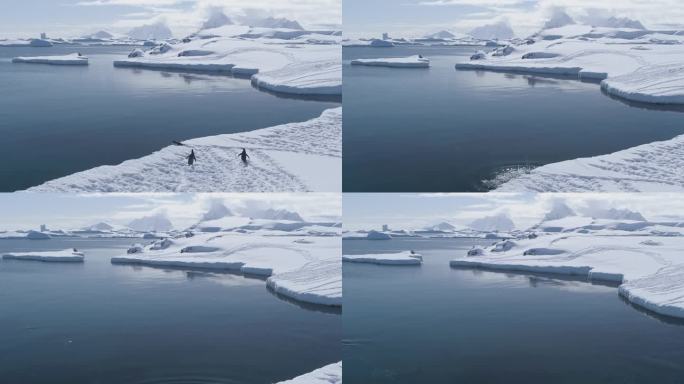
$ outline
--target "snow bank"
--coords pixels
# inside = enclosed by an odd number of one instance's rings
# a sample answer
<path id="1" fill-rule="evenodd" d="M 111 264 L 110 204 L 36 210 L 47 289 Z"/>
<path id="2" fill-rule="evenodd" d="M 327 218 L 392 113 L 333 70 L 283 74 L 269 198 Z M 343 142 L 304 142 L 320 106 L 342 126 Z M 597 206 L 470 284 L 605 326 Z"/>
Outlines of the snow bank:
<path id="1" fill-rule="evenodd" d="M 67 249 L 62 251 L 33 252 L 11 253 L 3 254 L 3 259 L 9 259 L 28 260 L 48 262 L 84 262 L 84 253 L 76 251 L 72 249 Z"/>
<path id="2" fill-rule="evenodd" d="M 298 191 L 341 192 L 341 171 L 342 107 L 324 111 L 320 117 L 301 123 L 292 123 L 249 132 L 205 137 L 186 141 L 184 146 L 169 146 L 143 158 L 127 161 L 115 166 L 102 166 L 51 181 L 30 190 L 44 192 L 208 192 L 277 192 Z M 198 160 L 194 167 L 188 167 L 185 158 L 190 151 L 190 147 L 194 149 Z M 244 166 L 236 156 L 245 147 L 250 155 L 249 166 Z"/>
<path id="3" fill-rule="evenodd" d="M 430 60 L 426 58 L 416 55 L 412 56 L 399 58 L 388 58 L 366 59 L 362 59 L 352 60 L 350 64 L 354 65 L 377 66 L 401 68 L 428 68 L 430 65 Z"/>
<path id="4" fill-rule="evenodd" d="M 499 49 L 485 57 L 474 55 L 472 61 L 455 64 L 457 69 L 468 69 L 505 71 L 568 76 L 589 80 L 602 80 L 602 87 L 604 91 L 613 96 L 639 102 L 662 104 L 684 104 L 684 65 L 680 63 L 684 57 L 684 36 L 653 31 L 624 28 L 599 28 L 577 25 L 567 25 L 562 27 L 543 30 L 532 38 L 510 47 L 511 51 L 503 55 Z"/>
<path id="5" fill-rule="evenodd" d="M 499 186 L 496 192 L 519 192 L 524 191 L 547 192 L 656 192 L 684 192 L 684 134 L 671 140 L 647 144 L 606 155 L 588 158 L 582 158 L 544 165 L 525 174 L 516 177 Z"/>
<path id="6" fill-rule="evenodd" d="M 153 266 L 216 270 L 227 271 L 269 278 L 266 283 L 268 287 L 278 294 L 303 302 L 322 305 L 341 306 L 342 300 L 342 280 L 340 254 L 341 246 L 339 237 L 307 237 L 305 242 L 293 236 L 265 236 L 261 234 L 221 233 L 202 233 L 189 238 L 185 237 L 174 238 L 171 242 L 161 240 L 141 250 L 136 246 L 125 256 L 111 258 L 112 264 L 135 264 Z"/>
<path id="7" fill-rule="evenodd" d="M 342 73 L 340 39 L 332 35 L 324 35 L 319 32 L 265 28 L 250 28 L 242 26 L 228 25 L 206 30 L 185 39 L 180 44 L 162 44 L 149 52 L 113 62 L 116 67 L 132 67 L 226 73 L 238 76 L 251 77 L 253 84 L 259 88 L 275 92 L 299 95 L 328 95 L 341 96 Z"/>
<path id="8" fill-rule="evenodd" d="M 342 384 L 342 362 L 338 362 L 318 369 L 311 372 L 286 381 L 283 381 L 277 384 Z"/>
<path id="9" fill-rule="evenodd" d="M 39 64 L 62 65 L 88 65 L 89 63 L 88 57 L 80 55 L 76 53 L 74 54 L 65 55 L 57 56 L 46 56 L 24 57 L 16 57 L 12 59 L 12 63 L 28 63 Z"/>
<path id="10" fill-rule="evenodd" d="M 385 265 L 420 265 L 422 262 L 422 255 L 407 251 L 405 252 L 386 254 L 376 254 L 354 255 L 343 255 L 343 261 L 348 262 L 367 263 Z"/>
<path id="11" fill-rule="evenodd" d="M 684 237 L 676 224 L 671 228 L 674 234 L 663 236 L 654 235 L 661 232 L 660 225 L 649 223 L 627 231 L 625 226 L 614 223 L 610 225 L 599 223 L 595 225 L 588 225 L 568 233 L 544 233 L 535 238 L 517 239 L 514 245 L 503 250 L 500 242 L 482 251 L 450 261 L 451 267 L 462 267 L 572 275 L 596 281 L 607 281 L 621 284 L 618 292 L 632 303 L 660 314 L 684 318 L 684 259 L 681 255 L 684 251 Z"/>

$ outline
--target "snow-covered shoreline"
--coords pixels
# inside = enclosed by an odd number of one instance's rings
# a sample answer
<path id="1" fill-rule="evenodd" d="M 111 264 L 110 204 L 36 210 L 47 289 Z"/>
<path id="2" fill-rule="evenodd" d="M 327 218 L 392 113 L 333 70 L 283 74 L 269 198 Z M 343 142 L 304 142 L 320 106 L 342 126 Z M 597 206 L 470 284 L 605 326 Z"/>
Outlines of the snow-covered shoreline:
<path id="1" fill-rule="evenodd" d="M 24 57 L 16 57 L 12 59 L 12 63 L 44 64 L 53 65 L 70 65 L 85 66 L 89 65 L 89 61 L 88 57 L 77 54 L 70 54 L 68 55 L 40 56 Z"/>
<path id="2" fill-rule="evenodd" d="M 524 191 L 541 192 L 616 192 L 684 192 L 684 153 L 684 134 L 670 140 L 646 144 L 609 154 L 595 157 L 574 159 L 545 165 L 513 178 L 498 187 L 495 192 L 520 192 Z"/>
<path id="3" fill-rule="evenodd" d="M 341 192 L 342 144 L 342 107 L 324 111 L 320 117 L 301 123 L 292 123 L 243 133 L 219 135 L 193 139 L 184 142 L 185 146 L 169 146 L 142 158 L 126 161 L 118 165 L 98 167 L 53 180 L 28 190 L 38 192 L 264 192 L 308 191 L 331 192 Z M 195 151 L 198 159 L 194 167 L 189 167 L 184 159 L 192 147 Z M 236 156 L 245 147 L 250 155 L 250 163 L 245 167 Z"/>
<path id="4" fill-rule="evenodd" d="M 111 264 L 125 264 L 224 271 L 265 278 L 267 287 L 276 293 L 303 303 L 337 307 L 342 306 L 342 262 L 339 254 L 341 247 L 339 237 L 308 237 L 303 241 L 291 235 L 267 236 L 260 234 L 229 233 L 225 232 L 221 234 L 209 233 L 198 234 L 188 238 L 184 237 L 160 240 L 147 247 L 136 246 L 130 248 L 127 255 L 111 258 Z"/>
<path id="5" fill-rule="evenodd" d="M 511 271 L 572 276 L 593 281 L 619 284 L 619 294 L 635 305 L 644 308 L 661 315 L 684 318 L 684 277 L 684 261 L 680 254 L 684 250 L 681 227 L 628 220 L 616 222 L 590 220 L 588 224 L 573 228 L 567 228 L 559 233 L 546 233 L 530 238 L 501 241 L 490 247 L 471 250 L 468 255 L 449 261 L 452 268 L 476 268 L 497 271 Z M 555 223 L 547 223 L 551 228 Z M 558 223 L 563 224 L 562 218 Z"/>
<path id="6" fill-rule="evenodd" d="M 278 384 L 342 384 L 342 361 L 337 363 L 334 363 L 286 381 L 279 382 Z"/>

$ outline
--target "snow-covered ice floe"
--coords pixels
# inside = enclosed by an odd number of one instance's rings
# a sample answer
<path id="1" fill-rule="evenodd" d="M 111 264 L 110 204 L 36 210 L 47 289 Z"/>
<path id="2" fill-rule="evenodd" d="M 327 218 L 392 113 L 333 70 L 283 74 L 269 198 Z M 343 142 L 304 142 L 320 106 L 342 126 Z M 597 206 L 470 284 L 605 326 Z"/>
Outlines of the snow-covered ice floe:
<path id="1" fill-rule="evenodd" d="M 186 141 L 184 146 L 170 146 L 142 158 L 126 161 L 116 166 L 101 166 L 47 182 L 29 190 L 44 192 L 230 192 L 269 192 L 304 191 L 341 192 L 342 107 L 324 111 L 320 117 L 301 123 L 292 123 L 249 132 L 211 136 Z M 249 166 L 244 166 L 236 155 L 245 147 L 250 155 Z M 197 155 L 197 163 L 190 168 L 185 159 L 192 147 Z"/>
<path id="2" fill-rule="evenodd" d="M 3 254 L 3 259 L 31 260 L 35 261 L 52 262 L 84 262 L 84 253 L 70 249 L 59 251 L 26 252 L 16 252 Z"/>
<path id="3" fill-rule="evenodd" d="M 494 50 L 484 57 L 474 56 L 471 61 L 456 64 L 456 68 L 522 72 L 541 74 L 573 76 L 583 80 L 602 81 L 601 85 L 604 91 L 613 96 L 637 102 L 664 104 L 684 104 L 684 36 L 674 31 L 654 31 L 637 29 L 594 27 L 583 25 L 572 24 L 561 27 L 543 30 L 529 39 Z"/>
<path id="4" fill-rule="evenodd" d="M 409 251 L 387 254 L 374 254 L 352 255 L 343 255 L 343 261 L 347 262 L 366 263 L 385 265 L 420 265 L 422 262 L 422 255 Z"/>
<path id="5" fill-rule="evenodd" d="M 342 384 L 342 362 L 338 362 L 315 370 L 292 379 L 280 382 L 277 384 Z"/>
<path id="6" fill-rule="evenodd" d="M 177 44 L 164 43 L 147 52 L 142 53 L 137 51 L 128 58 L 114 61 L 116 67 L 134 67 L 158 69 L 215 72 L 227 73 L 232 75 L 250 77 L 255 86 L 274 92 L 301 95 L 327 95 L 342 96 L 342 70 L 340 38 L 331 34 L 325 35 L 314 31 L 292 30 L 280 28 L 252 28 L 234 25 L 228 25 L 222 27 L 203 30 L 190 36 Z"/>
<path id="7" fill-rule="evenodd" d="M 467 254 L 450 262 L 452 267 L 464 267 L 497 270 L 555 274 L 576 276 L 594 281 L 605 281 L 619 284 L 619 294 L 635 305 L 662 315 L 684 318 L 684 238 L 682 228 L 677 224 L 660 224 L 630 220 L 615 222 L 592 221 L 583 225 L 580 220 L 563 219 L 543 225 L 552 227 L 571 222 L 579 227 L 563 229 L 558 233 L 542 233 L 531 238 L 504 240 L 489 247 L 472 249 Z"/>
<path id="8" fill-rule="evenodd" d="M 496 192 L 519 192 L 523 191 L 550 192 L 618 191 L 625 192 L 684 192 L 684 134 L 671 140 L 651 143 L 601 156 L 576 159 L 545 165 L 516 176 L 499 186 Z"/>
<path id="9" fill-rule="evenodd" d="M 340 237 L 307 237 L 305 242 L 293 236 L 269 236 L 235 233 L 203 233 L 192 237 L 170 238 L 157 241 L 146 247 L 134 246 L 129 254 L 111 259 L 112 264 L 135 264 L 153 266 L 219 270 L 263 277 L 267 278 L 266 285 L 276 293 L 295 300 L 307 303 L 332 306 L 342 306 L 342 264 L 340 256 L 341 242 Z"/>
<path id="10" fill-rule="evenodd" d="M 26 63 L 39 64 L 62 65 L 88 65 L 89 61 L 88 57 L 77 54 L 70 54 L 68 55 L 42 56 L 26 57 L 16 57 L 12 59 L 12 63 Z"/>
<path id="11" fill-rule="evenodd" d="M 430 60 L 426 58 L 415 55 L 414 56 L 397 58 L 388 58 L 366 59 L 360 59 L 352 60 L 351 63 L 353 65 L 376 66 L 402 68 L 428 68 L 430 65 Z"/>

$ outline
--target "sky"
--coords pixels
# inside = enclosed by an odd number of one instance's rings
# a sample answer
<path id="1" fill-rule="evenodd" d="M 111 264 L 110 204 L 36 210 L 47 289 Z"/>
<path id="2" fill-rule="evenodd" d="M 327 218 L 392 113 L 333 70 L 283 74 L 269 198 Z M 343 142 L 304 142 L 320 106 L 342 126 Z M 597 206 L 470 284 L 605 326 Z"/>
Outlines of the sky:
<path id="1" fill-rule="evenodd" d="M 213 9 L 223 9 L 226 15 L 236 17 L 243 16 L 284 17 L 298 21 L 305 27 L 334 24 L 339 25 L 342 17 L 341 0 L 19 0 L 8 1 L 2 5 L 0 12 L 0 37 L 5 38 L 38 37 L 42 31 L 53 37 L 78 37 L 102 30 L 123 34 L 133 27 L 164 21 L 170 27 L 176 37 L 183 37 L 196 31 Z"/>
<path id="2" fill-rule="evenodd" d="M 436 32 L 444 29 L 464 33 L 478 26 L 490 24 L 503 20 L 507 20 L 519 37 L 525 37 L 537 31 L 555 10 L 562 9 L 575 19 L 600 16 L 608 17 L 613 16 L 628 17 L 639 20 L 648 28 L 684 29 L 684 5 L 681 0 L 344 0 L 344 31 L 346 37 L 379 37 L 383 31 L 399 37 L 414 37 Z"/>
<path id="3" fill-rule="evenodd" d="M 54 194 L 15 193 L 11 194 L 0 194 L 0 231 L 38 229 L 41 224 L 46 224 L 49 229 L 78 229 L 101 222 L 124 226 L 134 219 L 163 213 L 173 224 L 176 229 L 182 230 L 196 223 L 208 209 L 214 200 L 220 200 L 235 213 L 249 212 L 255 209 L 285 209 L 299 213 L 304 219 L 313 220 L 318 218 L 335 219 L 339 220 L 341 213 L 341 199 L 339 194 L 313 193 L 301 194 L 276 193 L 238 194 Z"/>
<path id="4" fill-rule="evenodd" d="M 625 209 L 641 213 L 648 221 L 684 221 L 684 196 L 675 194 L 616 194 L 608 193 L 594 194 L 590 193 L 574 194 L 489 194 L 345 194 L 343 198 L 344 216 L 343 225 L 345 230 L 380 229 L 383 224 L 388 224 L 391 229 L 419 229 L 445 221 L 455 225 L 465 227 L 476 219 L 503 213 L 509 215 L 517 229 L 524 230 L 538 223 L 557 201 L 563 202 L 579 214 L 590 215 L 598 210 Z"/>

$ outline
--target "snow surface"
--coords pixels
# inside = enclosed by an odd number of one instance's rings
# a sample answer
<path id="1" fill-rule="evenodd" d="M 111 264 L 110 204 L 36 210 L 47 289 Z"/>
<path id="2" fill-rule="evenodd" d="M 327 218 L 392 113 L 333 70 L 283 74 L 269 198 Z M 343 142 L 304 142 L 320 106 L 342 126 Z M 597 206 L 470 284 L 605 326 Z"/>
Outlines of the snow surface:
<path id="1" fill-rule="evenodd" d="M 115 166 L 102 166 L 47 182 L 29 190 L 44 192 L 265 192 L 307 191 L 341 192 L 341 159 L 342 107 L 323 111 L 321 117 L 302 123 L 292 123 L 244 133 L 218 135 L 184 141 L 185 146 L 170 146 L 145 157 L 127 161 Z M 193 167 L 188 167 L 185 159 L 191 148 L 195 149 L 198 161 Z M 236 156 L 245 147 L 250 155 L 249 166 L 244 166 Z"/>
<path id="2" fill-rule="evenodd" d="M 27 260 L 49 262 L 84 262 L 84 253 L 76 251 L 72 249 L 65 249 L 67 250 L 57 251 L 33 252 L 19 252 L 2 254 L 3 259 L 10 259 Z"/>
<path id="3" fill-rule="evenodd" d="M 673 31 L 652 31 L 639 29 L 596 27 L 574 24 L 564 25 L 558 27 L 543 30 L 530 40 L 509 46 L 508 54 L 502 54 L 502 50 L 496 50 L 484 59 L 456 64 L 458 69 L 478 69 L 575 76 L 579 79 L 596 80 L 603 80 L 601 84 L 604 91 L 611 95 L 632 101 L 661 104 L 684 104 L 684 36 L 677 34 Z"/>
<path id="4" fill-rule="evenodd" d="M 684 134 L 671 140 L 646 144 L 610 154 L 595 157 L 574 159 L 545 165 L 513 178 L 498 187 L 496 192 L 519 192 L 524 191 L 547 192 L 616 192 L 684 192 Z"/>
<path id="5" fill-rule="evenodd" d="M 283 381 L 277 384 L 342 384 L 342 362 L 338 362 L 321 368 L 289 380 Z"/>
<path id="6" fill-rule="evenodd" d="M 203 233 L 188 237 L 183 236 L 158 241 L 140 251 L 139 247 L 135 247 L 135 252 L 119 257 L 112 258 L 111 262 L 115 264 L 126 264 L 220 270 L 267 277 L 267 286 L 275 292 L 296 300 L 309 303 L 334 306 L 342 306 L 342 272 L 340 255 L 341 245 L 339 237 L 318 237 L 308 236 L 303 239 L 290 234 L 282 236 L 265 236 L 263 232 L 257 231 L 253 233 L 225 232 L 219 234 L 213 233 Z"/>
<path id="7" fill-rule="evenodd" d="M 466 267 L 527 272 L 572 275 L 596 281 L 607 281 L 621 284 L 618 292 L 634 304 L 660 314 L 684 318 L 684 228 L 678 223 L 658 223 L 634 220 L 593 219 L 579 216 L 570 216 L 542 223 L 535 228 L 542 231 L 548 227 L 561 227 L 551 232 L 537 232 L 536 235 L 501 241 L 485 249 L 470 250 L 468 255 L 451 261 L 451 267 Z"/>
<path id="8" fill-rule="evenodd" d="M 404 252 L 385 254 L 374 254 L 352 255 L 343 255 L 343 261 L 347 262 L 366 263 L 385 265 L 420 265 L 422 262 L 422 255 L 415 253 L 411 253 L 409 250 Z"/>
<path id="9" fill-rule="evenodd" d="M 401 68 L 428 68 L 430 65 L 430 60 L 426 58 L 422 58 L 415 54 L 414 56 L 395 58 L 358 59 L 350 61 L 352 65 L 379 66 Z"/>
<path id="10" fill-rule="evenodd" d="M 195 71 L 221 72 L 241 76 L 251 77 L 253 84 L 259 88 L 274 92 L 301 95 L 329 95 L 340 96 L 342 91 L 341 39 L 331 32 L 321 31 L 309 31 L 281 28 L 253 28 L 236 25 L 226 25 L 216 28 L 203 30 L 185 39 L 179 44 L 162 44 L 144 55 L 115 61 L 114 65 L 120 67 L 135 67 Z"/>
<path id="11" fill-rule="evenodd" d="M 27 63 L 40 64 L 63 65 L 88 65 L 89 63 L 88 57 L 84 56 L 80 56 L 76 53 L 73 54 L 65 55 L 43 56 L 25 57 L 16 57 L 12 59 L 12 63 Z"/>

